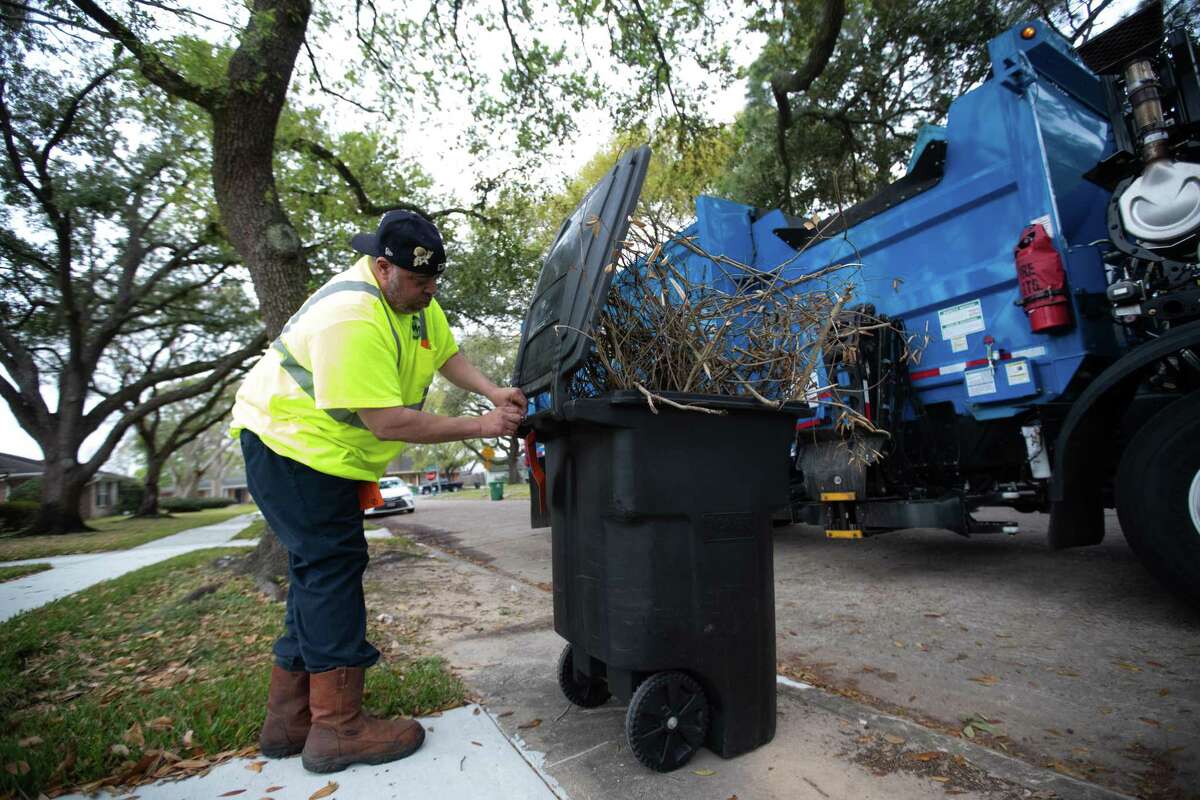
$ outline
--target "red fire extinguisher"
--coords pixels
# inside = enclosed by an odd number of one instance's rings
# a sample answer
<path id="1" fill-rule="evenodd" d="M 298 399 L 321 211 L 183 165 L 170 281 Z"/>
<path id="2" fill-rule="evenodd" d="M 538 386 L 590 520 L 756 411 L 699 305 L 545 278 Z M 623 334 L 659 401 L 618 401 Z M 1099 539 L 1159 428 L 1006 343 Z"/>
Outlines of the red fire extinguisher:
<path id="1" fill-rule="evenodd" d="M 1073 324 L 1066 286 L 1066 276 L 1060 256 L 1056 250 L 1051 238 L 1040 223 L 1034 223 L 1025 228 L 1014 252 L 1021 299 L 1016 303 L 1025 309 L 1032 332 L 1047 332 L 1068 327 Z"/>

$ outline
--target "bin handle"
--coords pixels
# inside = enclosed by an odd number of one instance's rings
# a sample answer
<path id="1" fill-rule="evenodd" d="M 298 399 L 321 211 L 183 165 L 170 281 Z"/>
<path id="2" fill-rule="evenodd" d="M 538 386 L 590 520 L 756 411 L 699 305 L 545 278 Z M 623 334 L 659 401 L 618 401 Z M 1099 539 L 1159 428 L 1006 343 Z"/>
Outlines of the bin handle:
<path id="1" fill-rule="evenodd" d="M 536 433 L 531 430 L 525 437 L 526 458 L 530 471 L 539 490 L 540 513 L 545 514 L 546 510 L 545 473 L 538 460 L 536 446 Z"/>

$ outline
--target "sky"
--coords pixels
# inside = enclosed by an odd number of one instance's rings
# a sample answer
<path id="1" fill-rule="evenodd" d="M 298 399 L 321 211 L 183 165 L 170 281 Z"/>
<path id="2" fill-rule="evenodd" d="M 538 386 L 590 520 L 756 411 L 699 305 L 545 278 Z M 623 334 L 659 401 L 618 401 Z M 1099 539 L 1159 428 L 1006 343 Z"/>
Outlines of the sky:
<path id="1" fill-rule="evenodd" d="M 471 120 L 471 98 L 463 97 L 446 97 L 437 108 L 426 107 L 419 124 L 408 130 L 397 124 L 397 135 L 406 137 L 405 148 L 411 156 L 434 180 L 437 189 L 464 202 L 471 199 L 471 188 L 477 176 L 461 144 Z M 593 156 L 608 143 L 615 132 L 606 112 L 594 110 L 579 117 L 579 132 L 570 142 L 551 153 L 538 175 L 547 181 L 560 182 L 578 173 Z M 35 459 L 42 458 L 40 447 L 19 426 L 5 403 L 0 402 L 0 451 Z M 716 122 L 730 122 L 744 105 L 745 83 L 737 83 L 714 95 L 709 111 Z M 342 103 L 325 116 L 342 130 L 376 122 Z M 742 33 L 736 50 L 743 66 L 758 52 L 759 47 Z M 1109 9 L 1101 29 L 1133 8 L 1135 0 L 1119 0 Z M 85 442 L 81 455 L 85 458 L 94 453 L 103 437 L 102 430 Z M 504 42 L 492 42 L 496 47 L 486 46 L 481 51 L 495 55 L 494 69 L 498 70 Z M 52 409 L 56 397 L 52 388 L 43 391 Z M 301 74 L 308 68 L 303 53 L 298 63 Z M 492 171 L 497 165 L 493 162 L 485 166 Z M 332 57 L 323 51 L 322 58 Z"/>

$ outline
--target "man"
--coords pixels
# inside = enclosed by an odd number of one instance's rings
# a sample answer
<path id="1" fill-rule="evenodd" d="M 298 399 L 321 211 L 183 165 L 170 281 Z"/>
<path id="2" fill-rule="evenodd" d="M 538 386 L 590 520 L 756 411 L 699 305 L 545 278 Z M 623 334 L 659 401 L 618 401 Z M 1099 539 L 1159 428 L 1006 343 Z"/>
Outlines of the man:
<path id="1" fill-rule="evenodd" d="M 499 388 L 459 353 L 444 314 L 433 297 L 446 260 L 440 233 L 427 219 L 408 211 L 394 211 L 384 215 L 375 234 L 358 234 L 350 244 L 365 256 L 312 295 L 290 321 L 238 391 L 232 426 L 243 447 L 250 491 L 269 524 L 289 551 L 289 584 L 284 633 L 275 644 L 267 717 L 259 738 L 263 754 L 275 758 L 301 753 L 306 770 L 333 772 L 355 763 L 382 763 L 405 757 L 421 746 L 425 732 L 414 719 L 378 720 L 361 711 L 365 669 L 377 661 L 380 653 L 366 639 L 366 615 L 361 578 L 368 560 L 361 510 L 371 505 L 386 465 L 409 443 L 432 443 L 513 435 L 527 404 L 519 388 Z M 457 386 L 486 396 L 496 408 L 478 417 L 443 417 L 420 410 L 436 370 Z"/>

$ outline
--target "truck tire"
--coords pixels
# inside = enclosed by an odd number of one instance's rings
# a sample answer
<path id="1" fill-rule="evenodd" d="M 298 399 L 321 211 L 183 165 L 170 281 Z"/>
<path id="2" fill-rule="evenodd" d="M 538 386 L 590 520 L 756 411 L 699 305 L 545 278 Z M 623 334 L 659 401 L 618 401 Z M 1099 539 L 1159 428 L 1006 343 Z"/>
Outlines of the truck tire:
<path id="1" fill-rule="evenodd" d="M 1123 454 L 1118 469 L 1116 491 L 1117 511 L 1124 536 L 1134 552 L 1155 578 L 1190 605 L 1200 608 L 1200 392 L 1193 392 L 1154 415 L 1139 429 Z"/>

